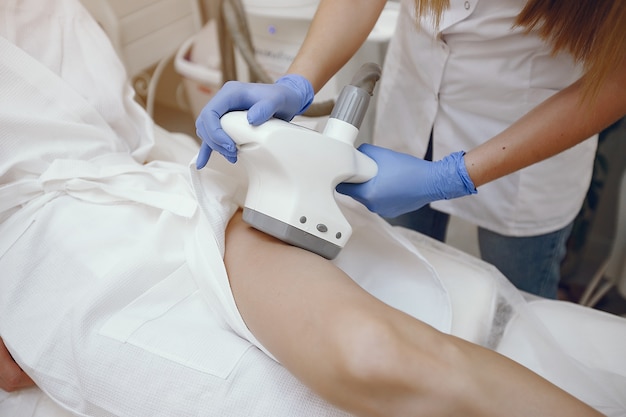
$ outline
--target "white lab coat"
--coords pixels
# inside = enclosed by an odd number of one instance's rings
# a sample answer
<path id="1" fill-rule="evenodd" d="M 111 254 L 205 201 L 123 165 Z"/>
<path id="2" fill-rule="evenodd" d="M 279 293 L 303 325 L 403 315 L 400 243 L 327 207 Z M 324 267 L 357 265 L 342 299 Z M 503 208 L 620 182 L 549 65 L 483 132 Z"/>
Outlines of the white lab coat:
<path id="1" fill-rule="evenodd" d="M 439 29 L 435 30 L 431 21 L 425 18 L 417 25 L 412 0 L 403 0 L 395 35 L 390 43 L 379 88 L 374 143 L 423 158 L 432 130 L 434 139 L 433 159 L 437 160 L 454 151 L 470 150 L 499 133 L 545 99 L 575 81 L 581 74 L 581 70 L 567 54 L 551 55 L 550 48 L 534 32 L 526 36 L 521 28 L 511 26 L 526 1 L 522 0 L 452 0 L 450 9 L 444 13 Z M 590 182 L 597 141 L 594 137 L 556 156 L 480 187 L 477 195 L 432 203 L 434 208 L 458 216 L 487 229 L 503 234 L 515 236 L 530 236 L 556 231 L 571 222 L 578 213 Z"/>

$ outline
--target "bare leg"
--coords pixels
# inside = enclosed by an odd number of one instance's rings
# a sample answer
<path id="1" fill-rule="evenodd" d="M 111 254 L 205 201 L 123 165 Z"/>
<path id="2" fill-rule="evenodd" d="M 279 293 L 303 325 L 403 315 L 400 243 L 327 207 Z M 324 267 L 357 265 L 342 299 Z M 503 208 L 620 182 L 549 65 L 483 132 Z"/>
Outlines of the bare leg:
<path id="1" fill-rule="evenodd" d="M 242 222 L 239 212 L 231 221 L 227 230 L 225 260 L 233 292 L 239 309 L 247 325 L 259 340 L 292 373 L 328 401 L 359 416 L 442 416 L 446 415 L 481 416 L 600 416 L 597 412 L 518 364 L 492 351 L 445 334 L 379 301 L 363 290 L 333 264 L 314 254 L 285 244 L 251 228 Z"/>
<path id="2" fill-rule="evenodd" d="M 32 380 L 15 362 L 4 344 L 2 338 L 0 338 L 0 389 L 8 392 L 12 392 L 25 387 L 33 386 L 34 382 Z"/>

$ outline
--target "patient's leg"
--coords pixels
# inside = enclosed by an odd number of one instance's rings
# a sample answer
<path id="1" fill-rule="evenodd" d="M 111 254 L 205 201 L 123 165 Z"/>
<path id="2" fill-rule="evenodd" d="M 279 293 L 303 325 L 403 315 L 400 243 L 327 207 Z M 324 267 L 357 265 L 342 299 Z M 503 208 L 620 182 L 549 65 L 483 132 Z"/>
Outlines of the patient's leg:
<path id="1" fill-rule="evenodd" d="M 285 244 L 253 229 L 243 223 L 239 212 L 231 221 L 227 230 L 225 261 L 236 302 L 246 324 L 263 345 L 293 374 L 329 401 L 357 415 L 368 416 L 462 415 L 467 416 L 523 416 L 536 415 L 591 416 L 599 414 L 522 366 L 494 352 L 445 334 L 379 301 L 363 290 L 330 262 L 314 254 Z"/>

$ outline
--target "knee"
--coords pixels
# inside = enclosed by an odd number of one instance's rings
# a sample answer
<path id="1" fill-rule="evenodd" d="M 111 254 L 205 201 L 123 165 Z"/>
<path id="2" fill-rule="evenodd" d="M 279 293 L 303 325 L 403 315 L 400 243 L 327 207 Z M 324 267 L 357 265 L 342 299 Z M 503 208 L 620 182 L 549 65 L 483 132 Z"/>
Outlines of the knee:
<path id="1" fill-rule="evenodd" d="M 333 364 L 335 381 L 342 385 L 341 393 L 352 392 L 362 406 L 381 411 L 385 415 L 385 407 L 398 407 L 403 410 L 447 410 L 453 406 L 467 386 L 466 378 L 462 373 L 462 353 L 457 345 L 448 338 L 431 329 L 417 334 L 409 334 L 394 323 L 388 322 L 383 318 L 370 316 L 356 320 L 352 323 L 342 323 L 344 327 L 337 349 L 337 362 Z"/>
<path id="2" fill-rule="evenodd" d="M 402 364 L 404 346 L 401 337 L 395 330 L 393 325 L 382 318 L 367 316 L 368 317 L 345 318 L 339 322 L 334 324 L 335 331 L 339 333 L 336 338 L 335 351 L 336 363 L 334 368 L 341 380 L 357 385 L 368 385 L 380 381 L 387 381 L 392 378 L 397 378 L 397 372 Z"/>

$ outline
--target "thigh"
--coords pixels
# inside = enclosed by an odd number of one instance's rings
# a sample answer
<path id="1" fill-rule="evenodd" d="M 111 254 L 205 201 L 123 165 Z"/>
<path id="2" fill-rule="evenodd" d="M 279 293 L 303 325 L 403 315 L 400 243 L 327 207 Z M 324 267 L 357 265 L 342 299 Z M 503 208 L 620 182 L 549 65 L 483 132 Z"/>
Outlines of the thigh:
<path id="1" fill-rule="evenodd" d="M 538 415 L 557 409 L 565 415 L 583 415 L 584 405 L 523 367 L 489 350 L 455 337 L 450 337 L 384 303 L 367 293 L 339 269 L 322 257 L 283 243 L 250 228 L 236 215 L 227 228 L 225 260 L 233 292 L 241 314 L 252 332 L 294 375 L 328 400 L 358 415 L 462 415 L 466 416 Z M 526 400 L 529 395 L 539 400 L 531 404 Z M 528 395 L 514 395 L 522 391 Z"/>
<path id="2" fill-rule="evenodd" d="M 51 201 L 33 223 L 0 259 L 0 332 L 10 351 L 51 399 L 76 415 L 134 417 L 176 416 L 237 417 L 289 417 L 343 417 L 347 415 L 314 394 L 280 365 L 238 335 L 225 322 L 223 311 L 206 302 L 205 293 L 198 288 L 199 276 L 204 275 L 217 292 L 220 288 L 218 271 L 222 261 L 219 252 L 213 253 L 194 236 L 197 229 L 212 241 L 212 230 L 196 216 L 189 219 L 136 204 L 93 204 L 65 196 Z M 40 403 L 20 400 L 17 394 L 6 399 L 0 395 L 0 416 L 31 416 L 25 410 Z M 193 251 L 210 261 L 207 269 L 191 268 L 188 257 Z M 55 412 L 48 409 L 35 414 L 53 416 Z"/>
<path id="3" fill-rule="evenodd" d="M 442 334 L 430 326 L 384 303 L 366 291 L 334 264 L 315 254 L 287 244 L 255 230 L 243 222 L 239 214 L 230 221 L 226 234 L 225 262 L 232 290 L 238 309 L 246 324 L 256 338 L 268 351 L 300 380 L 333 403 L 351 410 L 367 408 L 374 402 L 373 395 L 363 396 L 363 385 L 353 383 L 354 372 L 360 375 L 360 368 L 369 368 L 384 364 L 384 373 L 392 379 L 367 378 L 366 386 L 378 382 L 381 394 L 392 395 L 387 390 L 405 376 L 413 382 L 426 380 L 430 363 L 417 358 L 436 357 L 445 341 Z M 395 353 L 376 355 L 381 351 Z M 404 355 L 406 360 L 395 360 Z"/>
<path id="4" fill-rule="evenodd" d="M 297 370 L 300 357 L 330 357 L 330 352 L 322 353 L 325 346 L 331 349 L 331 333 L 340 320 L 356 320 L 375 311 L 384 317 L 388 307 L 362 289 L 335 265 L 315 254 L 287 244 L 254 229 L 242 221 L 238 213 L 231 220 L 226 232 L 226 249 L 224 258 L 232 290 L 238 309 L 247 325 L 260 342 L 282 363 Z M 321 338 L 322 333 L 330 337 Z"/>
<path id="5" fill-rule="evenodd" d="M 542 235 L 527 237 L 514 237 L 502 235 L 482 228 L 478 229 L 478 237 L 481 255 L 482 259 L 496 266 L 518 289 L 537 295 L 549 298 L 556 298 L 557 291 L 560 278 L 560 265 L 566 253 L 566 241 L 572 229 L 572 223 L 557 231 Z"/>

